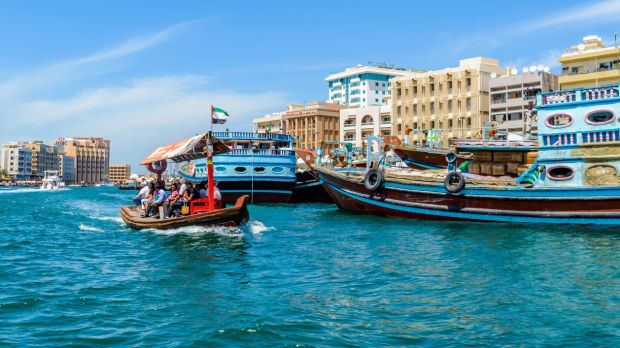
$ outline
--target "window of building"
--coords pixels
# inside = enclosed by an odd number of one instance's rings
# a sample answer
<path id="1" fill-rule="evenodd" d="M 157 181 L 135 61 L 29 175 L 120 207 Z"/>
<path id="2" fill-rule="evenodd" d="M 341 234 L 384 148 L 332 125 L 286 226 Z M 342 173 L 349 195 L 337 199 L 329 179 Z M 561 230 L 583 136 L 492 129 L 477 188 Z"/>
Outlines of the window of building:
<path id="1" fill-rule="evenodd" d="M 452 119 L 448 119 L 448 128 L 451 129 L 453 125 L 453 121 Z"/>
<path id="2" fill-rule="evenodd" d="M 352 103 L 358 103 L 360 100 L 360 98 L 356 98 L 358 97 L 354 98 L 351 98 L 350 101 Z"/>
<path id="3" fill-rule="evenodd" d="M 508 99 L 521 99 L 522 97 L 522 91 L 515 91 L 513 92 L 509 92 L 507 96 Z"/>
<path id="4" fill-rule="evenodd" d="M 430 105 L 430 110 L 431 114 L 434 114 L 435 112 L 434 102 L 431 102 Z"/>
<path id="5" fill-rule="evenodd" d="M 448 112 L 451 113 L 452 113 L 452 100 L 448 100 Z"/>
<path id="6" fill-rule="evenodd" d="M 382 95 L 385 95 L 385 91 L 382 91 Z"/>
<path id="7" fill-rule="evenodd" d="M 414 122 L 413 125 L 413 129 L 417 129 L 418 125 L 417 122 Z"/>
<path id="8" fill-rule="evenodd" d="M 378 103 L 379 101 L 379 99 L 375 99 L 375 102 Z"/>
<path id="9" fill-rule="evenodd" d="M 467 111 L 471 111 L 471 98 L 467 98 L 466 101 L 466 109 Z"/>
<path id="10" fill-rule="evenodd" d="M 366 84 L 365 80 L 363 83 L 362 81 L 362 85 L 365 86 Z"/>
<path id="11" fill-rule="evenodd" d="M 469 118 L 466 118 L 466 124 L 468 129 L 472 128 L 471 127 L 471 118 L 467 117 Z"/>
<path id="12" fill-rule="evenodd" d="M 375 82 L 375 86 L 379 86 L 379 83 L 377 82 Z"/>
<path id="13" fill-rule="evenodd" d="M 431 121 L 430 124 L 430 128 L 433 129 L 435 128 L 435 121 Z"/>

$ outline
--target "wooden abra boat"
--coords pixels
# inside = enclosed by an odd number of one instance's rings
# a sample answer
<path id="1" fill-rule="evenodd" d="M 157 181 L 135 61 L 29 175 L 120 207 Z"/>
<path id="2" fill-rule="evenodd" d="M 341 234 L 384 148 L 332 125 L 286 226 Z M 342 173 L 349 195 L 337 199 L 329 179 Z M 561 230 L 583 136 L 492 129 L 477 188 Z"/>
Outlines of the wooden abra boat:
<path id="1" fill-rule="evenodd" d="M 226 226 L 235 227 L 247 222 L 249 217 L 247 206 L 249 200 L 249 196 L 245 195 L 238 198 L 234 206 L 230 208 L 226 208 L 208 211 L 166 219 L 158 219 L 151 217 L 143 218 L 135 207 L 123 207 L 121 210 L 121 216 L 125 223 L 132 228 L 137 229 L 153 228 L 156 229 L 171 229 L 189 226 Z"/>
<path id="2" fill-rule="evenodd" d="M 315 167 L 326 189 L 340 208 L 359 213 L 432 220 L 573 224 L 620 225 L 620 123 L 617 118 L 620 111 L 620 84 L 541 94 L 537 95 L 538 123 L 538 153 L 528 146 L 498 149 L 488 146 L 464 145 L 459 149 L 475 156 L 456 169 L 457 154 L 449 155 L 451 171 L 441 170 L 418 171 L 406 168 L 371 169 L 363 172 L 348 169 L 336 170 L 324 167 Z"/>

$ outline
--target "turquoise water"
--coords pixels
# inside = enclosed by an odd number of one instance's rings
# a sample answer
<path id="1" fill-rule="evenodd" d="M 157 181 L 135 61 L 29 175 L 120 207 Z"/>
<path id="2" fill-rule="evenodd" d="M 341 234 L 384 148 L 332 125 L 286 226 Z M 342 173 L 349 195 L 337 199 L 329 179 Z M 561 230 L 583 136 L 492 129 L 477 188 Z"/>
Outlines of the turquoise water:
<path id="1" fill-rule="evenodd" d="M 130 345 L 178 347 L 195 346 L 406 346 L 519 345 L 618 346 L 620 342 L 620 229 L 593 227 L 570 227 L 422 222 L 347 214 L 328 204 L 252 206 L 250 225 L 240 229 L 187 228 L 169 231 L 133 231 L 124 226 L 117 212 L 133 193 L 112 188 L 78 188 L 55 192 L 21 189 L 0 189 L 0 346 L 126 346 Z"/>

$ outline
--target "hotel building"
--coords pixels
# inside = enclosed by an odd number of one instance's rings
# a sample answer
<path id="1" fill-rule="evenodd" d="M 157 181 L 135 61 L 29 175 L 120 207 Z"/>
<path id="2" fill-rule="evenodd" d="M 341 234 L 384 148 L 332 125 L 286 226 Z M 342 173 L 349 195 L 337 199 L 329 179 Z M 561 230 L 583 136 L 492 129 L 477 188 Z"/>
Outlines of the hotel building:
<path id="1" fill-rule="evenodd" d="M 408 141 L 422 144 L 425 137 L 424 130 L 442 130 L 441 142 L 447 147 L 447 140 L 454 137 L 463 138 L 476 138 L 481 136 L 483 124 L 489 120 L 489 83 L 490 75 L 494 73 L 500 75 L 507 70 L 500 68 L 498 60 L 489 58 L 478 57 L 460 60 L 458 67 L 448 68 L 440 70 L 416 73 L 412 76 L 397 77 L 392 80 L 392 114 L 393 120 L 392 135 L 397 135 L 404 140 L 407 130 L 413 130 Z"/>
<path id="2" fill-rule="evenodd" d="M 56 146 L 43 144 L 43 141 L 38 140 L 36 141 L 21 143 L 25 148 L 30 149 L 32 153 L 32 180 L 39 180 L 43 178 L 45 174 L 45 171 L 59 171 L 58 152 Z"/>
<path id="3" fill-rule="evenodd" d="M 8 174 L 12 179 L 20 181 L 30 180 L 32 173 L 32 151 L 17 143 L 4 143 L 0 151 L 0 168 L 6 170 Z"/>
<path id="4" fill-rule="evenodd" d="M 373 106 L 362 108 L 351 108 L 340 110 L 340 141 L 352 142 L 357 147 L 362 147 L 366 144 L 366 139 L 369 135 L 386 136 L 391 135 L 392 122 L 391 119 L 391 106 L 389 103 L 389 98 L 386 98 L 386 105 L 378 106 Z"/>
<path id="5" fill-rule="evenodd" d="M 103 181 L 109 181 L 109 157 L 110 141 L 101 138 L 91 137 L 86 137 L 82 138 L 70 138 L 64 139 L 61 150 L 62 154 L 75 158 L 75 165 L 74 170 L 76 182 L 83 182 L 92 184 L 99 183 Z"/>
<path id="6" fill-rule="evenodd" d="M 553 91 L 559 90 L 558 77 L 550 72 L 539 71 L 538 72 L 518 74 L 506 74 L 502 76 L 492 77 L 489 81 L 490 94 L 489 98 L 490 110 L 490 119 L 498 130 L 520 133 L 525 131 L 524 114 L 528 107 L 529 102 L 535 102 L 537 93 Z M 533 119 L 531 123 L 532 128 L 531 132 L 537 135 L 537 122 Z"/>
<path id="7" fill-rule="evenodd" d="M 363 107 L 384 105 L 384 98 L 391 95 L 391 78 L 411 75 L 414 72 L 400 69 L 358 65 L 354 67 L 346 68 L 345 71 L 332 74 L 326 77 L 325 80 L 329 86 L 329 97 L 328 101 L 335 104 L 344 105 L 352 107 Z"/>
<path id="8" fill-rule="evenodd" d="M 616 46 L 612 47 L 607 47 L 599 36 L 592 35 L 583 38 L 583 42 L 568 48 L 565 52 L 558 60 L 562 65 L 562 74 L 558 79 L 562 90 L 583 87 L 599 86 L 620 83 L 620 48 Z"/>
<path id="9" fill-rule="evenodd" d="M 59 154 L 58 158 L 59 164 L 59 175 L 63 182 L 68 183 L 75 183 L 75 157 L 69 156 L 63 154 Z"/>
<path id="10" fill-rule="evenodd" d="M 282 130 L 282 120 L 285 112 L 278 112 L 266 115 L 264 117 L 253 119 L 253 126 L 254 132 L 259 133 L 264 133 L 268 132 L 273 133 L 280 134 Z"/>
<path id="11" fill-rule="evenodd" d="M 131 166 L 128 164 L 112 164 L 109 168 L 109 181 L 116 184 L 120 184 L 128 181 L 131 174 Z"/>
<path id="12" fill-rule="evenodd" d="M 315 150 L 320 146 L 322 141 L 339 141 L 340 110 L 346 108 L 346 106 L 329 103 L 315 101 L 307 104 L 292 104 L 288 105 L 288 111 L 284 113 L 283 121 L 284 129 L 283 133 L 288 134 L 296 138 L 296 148 L 301 149 L 310 149 Z M 327 144 L 323 148 L 329 150 L 337 147 L 337 145 Z"/>

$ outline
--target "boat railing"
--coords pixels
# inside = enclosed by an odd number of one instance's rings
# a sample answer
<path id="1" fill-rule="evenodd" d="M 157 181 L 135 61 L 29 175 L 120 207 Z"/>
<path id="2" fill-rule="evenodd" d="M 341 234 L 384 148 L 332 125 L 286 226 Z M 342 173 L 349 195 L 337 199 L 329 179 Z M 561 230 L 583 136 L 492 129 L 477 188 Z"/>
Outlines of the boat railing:
<path id="1" fill-rule="evenodd" d="M 242 132 L 238 132 L 213 132 L 213 135 L 217 138 L 221 140 L 259 140 L 272 141 L 293 142 L 295 141 L 294 137 L 284 134 L 264 133 Z"/>
<path id="2" fill-rule="evenodd" d="M 591 144 L 613 142 L 620 141 L 620 130 L 595 131 L 590 131 L 570 133 L 552 134 L 542 135 L 542 145 L 551 147 L 556 146 L 570 146 L 584 144 Z"/>
<path id="3" fill-rule="evenodd" d="M 260 155 L 281 156 L 295 156 L 295 150 L 270 149 L 235 149 L 225 154 L 230 155 Z"/>
<path id="4" fill-rule="evenodd" d="M 574 90 L 554 92 L 544 93 L 539 95 L 538 104 L 542 106 L 579 102 L 584 102 L 596 100 L 615 98 L 620 97 L 620 85 L 611 85 L 609 86 L 595 87 L 583 88 Z"/>

